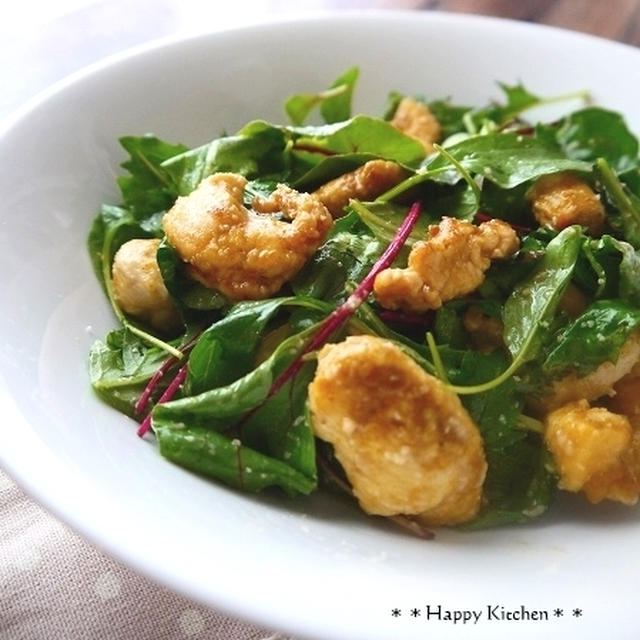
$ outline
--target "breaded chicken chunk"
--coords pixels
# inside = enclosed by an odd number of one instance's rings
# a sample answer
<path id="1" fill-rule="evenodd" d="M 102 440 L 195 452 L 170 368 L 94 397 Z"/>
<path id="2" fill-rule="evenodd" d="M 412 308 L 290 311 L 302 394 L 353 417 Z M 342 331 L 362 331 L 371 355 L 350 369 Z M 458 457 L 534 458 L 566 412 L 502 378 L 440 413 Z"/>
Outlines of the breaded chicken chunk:
<path id="1" fill-rule="evenodd" d="M 640 434 L 633 429 L 625 416 L 613 413 L 602 407 L 592 407 L 583 399 L 569 403 L 550 413 L 545 420 L 545 441 L 555 460 L 560 476 L 559 487 L 574 492 L 583 491 L 588 499 L 595 504 L 606 498 L 633 505 L 637 500 L 640 489 Z"/>
<path id="2" fill-rule="evenodd" d="M 433 149 L 433 143 L 437 142 L 441 139 L 442 133 L 440 123 L 426 104 L 410 97 L 404 97 L 399 103 L 390 122 L 396 128 L 407 135 L 412 137 L 421 142 L 426 152 L 430 153 Z"/>
<path id="3" fill-rule="evenodd" d="M 407 171 L 395 162 L 377 159 L 367 162 L 353 171 L 344 174 L 326 183 L 317 189 L 314 193 L 328 209 L 334 218 L 342 215 L 350 199 L 371 200 L 385 192 L 403 180 L 407 175 Z"/>
<path id="4" fill-rule="evenodd" d="M 204 179 L 190 195 L 178 198 L 174 206 L 163 218 L 163 225 L 169 242 L 188 265 L 191 275 L 207 287 L 218 290 L 233 300 L 266 298 L 277 292 L 285 282 L 294 276 L 323 241 L 332 224 L 331 214 L 317 197 L 280 185 L 268 198 L 255 198 L 252 211 L 243 205 L 244 189 L 247 181 L 243 176 L 230 173 L 218 173 Z M 280 213 L 292 222 L 277 219 L 274 213 Z"/>
<path id="5" fill-rule="evenodd" d="M 181 323 L 180 316 L 163 280 L 156 258 L 159 239 L 133 239 L 123 244 L 115 254 L 112 266 L 112 283 L 115 300 L 125 313 L 149 325 L 160 332 L 169 333 L 178 328 Z"/>
<path id="6" fill-rule="evenodd" d="M 381 271 L 374 282 L 374 293 L 379 303 L 385 308 L 421 312 L 440 307 L 444 301 L 472 292 L 483 282 L 485 273 L 494 259 L 507 257 L 516 252 L 519 246 L 519 240 L 513 228 L 500 219 L 492 219 L 477 226 L 467 221 L 446 217 L 437 225 L 430 225 L 427 240 L 415 243 L 409 255 L 407 269 L 391 268 Z"/>
<path id="7" fill-rule="evenodd" d="M 313 428 L 318 437 L 331 443 L 363 510 L 369 513 L 386 516 L 402 514 L 414 516 L 426 525 L 455 524 L 472 519 L 480 507 L 483 482 L 487 467 L 479 430 L 455 394 L 423 369 L 391 341 L 377 337 L 361 335 L 348 337 L 343 343 L 325 345 L 319 353 L 317 373 L 309 388 L 309 401 Z"/>
<path id="8" fill-rule="evenodd" d="M 581 399 L 589 401 L 614 394 L 614 385 L 630 372 L 640 360 L 640 332 L 634 331 L 622 346 L 615 362 L 608 361 L 601 364 L 593 371 L 582 377 L 573 372 L 554 382 L 544 395 L 533 403 L 534 407 L 545 412 L 555 409 L 569 402 Z"/>
<path id="9" fill-rule="evenodd" d="M 589 184 L 572 173 L 562 172 L 541 177 L 536 182 L 530 195 L 531 204 L 533 213 L 540 225 L 551 227 L 559 231 L 574 224 L 582 225 L 593 235 L 598 235 L 603 229 L 605 218 L 605 210 L 599 197 Z"/>

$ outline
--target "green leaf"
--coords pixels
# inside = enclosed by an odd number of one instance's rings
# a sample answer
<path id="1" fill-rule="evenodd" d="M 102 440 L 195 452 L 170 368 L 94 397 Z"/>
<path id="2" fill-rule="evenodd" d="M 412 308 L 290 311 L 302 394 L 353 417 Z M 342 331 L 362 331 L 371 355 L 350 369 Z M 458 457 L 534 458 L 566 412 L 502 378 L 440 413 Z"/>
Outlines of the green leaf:
<path id="1" fill-rule="evenodd" d="M 503 188 L 509 189 L 546 174 L 570 170 L 581 172 L 591 172 L 591 164 L 577 160 L 569 159 L 555 146 L 532 136 L 525 136 L 514 133 L 493 134 L 472 136 L 452 146 L 446 147 L 446 151 L 471 173 L 488 179 Z M 424 178 L 454 183 L 461 179 L 459 172 L 449 164 L 448 160 L 440 155 L 426 162 Z"/>
<path id="2" fill-rule="evenodd" d="M 147 383 L 167 356 L 165 351 L 157 347 L 151 347 L 143 340 L 126 329 L 118 329 L 110 332 L 105 339 L 94 342 L 89 353 L 89 372 L 91 384 L 94 390 L 105 402 L 131 417 L 135 417 L 134 405 Z"/>
<path id="3" fill-rule="evenodd" d="M 609 223 L 619 232 L 623 235 L 623 239 L 630 243 L 636 249 L 640 249 L 640 197 L 633 192 L 618 177 L 604 158 L 598 158 L 595 164 L 594 173 L 604 192 L 608 202 L 613 209 L 608 216 Z"/>
<path id="4" fill-rule="evenodd" d="M 172 205 L 178 194 L 176 186 L 170 175 L 166 172 L 162 165 L 166 160 L 184 152 L 189 148 L 184 145 L 168 143 L 154 136 L 147 135 L 142 137 L 132 136 L 126 136 L 119 139 L 121 144 L 131 156 L 121 166 L 128 170 L 129 175 L 119 177 L 117 181 L 120 188 L 124 204 L 138 220 L 163 211 Z"/>
<path id="5" fill-rule="evenodd" d="M 598 300 L 590 305 L 583 313 L 555 336 L 552 343 L 553 347 L 543 363 L 543 370 L 548 375 L 556 377 L 569 370 L 575 371 L 581 376 L 588 374 L 605 361 L 616 362 L 621 348 L 633 330 L 640 326 L 640 309 L 617 300 Z"/>
<path id="6" fill-rule="evenodd" d="M 235 438 L 231 438 L 207 428 L 195 426 L 180 428 L 170 422 L 162 422 L 153 426 L 161 455 L 181 466 L 190 470 L 219 480 L 244 491 L 257 492 L 271 486 L 279 486 L 291 494 L 298 493 L 307 494 L 315 489 L 317 483 L 287 464 L 256 451 Z"/>
<path id="7" fill-rule="evenodd" d="M 170 245 L 165 236 L 159 246 L 156 255 L 157 262 L 166 287 L 176 302 L 185 310 L 204 311 L 220 310 L 231 305 L 230 301 L 221 293 L 207 287 L 190 277 L 187 273 L 185 265 L 174 248 Z"/>
<path id="8" fill-rule="evenodd" d="M 309 363 L 274 394 L 270 395 L 272 383 L 299 353 L 314 327 L 283 341 L 268 359 L 256 368 L 230 384 L 156 406 L 152 414 L 152 424 L 159 441 L 160 450 L 163 455 L 188 468 L 212 476 L 229 484 L 249 490 L 258 490 L 273 483 L 291 493 L 312 491 L 316 483 L 315 453 L 313 435 L 305 416 L 306 388 L 313 374 L 314 363 Z M 219 433 L 215 436 L 208 436 L 206 431 Z M 255 479 L 255 472 L 266 474 Z"/>
<path id="9" fill-rule="evenodd" d="M 298 295 L 313 297 L 337 304 L 343 301 L 348 295 L 348 283 L 358 283 L 365 276 L 382 253 L 387 245 L 368 233 L 363 233 L 358 224 L 358 217 L 352 212 L 335 223 L 327 240 L 316 252 L 311 259 L 292 281 L 293 290 Z"/>
<path id="10" fill-rule="evenodd" d="M 320 153 L 332 152 L 338 154 L 371 154 L 376 157 L 394 161 L 407 166 L 416 166 L 425 156 L 424 148 L 418 141 L 404 134 L 384 120 L 366 115 L 360 114 L 349 120 L 328 125 L 287 128 L 293 135 L 297 145 L 303 145 L 308 148 L 317 148 Z"/>
<path id="11" fill-rule="evenodd" d="M 498 386 L 486 392 L 462 397 L 463 403 L 480 429 L 488 468 L 483 489 L 485 503 L 477 517 L 462 528 L 475 529 L 526 521 L 539 516 L 546 511 L 553 494 L 554 478 L 544 463 L 546 458 L 544 445 L 539 435 L 519 428 L 518 422 L 522 409 L 522 395 L 512 377 Z M 499 352 L 488 354 L 466 351 L 455 378 L 455 382 L 470 385 L 476 384 L 487 378 L 496 377 L 507 365 L 505 356 Z"/>
<path id="12" fill-rule="evenodd" d="M 203 179 L 216 172 L 227 172 L 238 173 L 250 179 L 259 177 L 264 179 L 268 176 L 281 176 L 286 167 L 287 159 L 285 134 L 280 129 L 259 121 L 247 125 L 238 135 L 221 137 L 201 146 L 170 158 L 161 166 L 176 185 L 179 195 L 186 195 L 192 192 Z"/>
<path id="13" fill-rule="evenodd" d="M 198 394 L 206 390 L 228 384 L 251 371 L 255 365 L 257 351 L 268 324 L 282 308 L 288 305 L 326 313 L 331 309 L 319 301 L 302 297 L 285 297 L 259 301 L 240 302 L 233 307 L 225 317 L 211 325 L 200 337 L 191 352 L 186 386 L 189 394 Z"/>
<path id="14" fill-rule="evenodd" d="M 583 237 L 580 227 L 574 226 L 565 229 L 550 241 L 543 256 L 530 276 L 522 282 L 518 284 L 504 305 L 503 317 L 505 342 L 513 357 L 522 363 L 535 358 L 552 321 L 559 301 L 572 275 L 579 253 Z"/>
<path id="15" fill-rule="evenodd" d="M 622 115 L 618 113 L 597 107 L 590 107 L 574 112 L 565 118 L 557 131 L 557 140 L 570 158 L 591 162 L 603 157 L 615 172 L 622 172 L 638 166 L 639 147 L 637 138 L 630 131 Z"/>
<path id="16" fill-rule="evenodd" d="M 339 76 L 330 86 L 327 90 L 315 93 L 297 93 L 287 98 L 284 104 L 286 113 L 294 125 L 302 125 L 315 107 L 319 105 L 321 113 L 325 122 L 330 123 L 346 120 L 351 117 L 351 102 L 354 88 L 359 75 L 358 67 L 352 67 Z"/>

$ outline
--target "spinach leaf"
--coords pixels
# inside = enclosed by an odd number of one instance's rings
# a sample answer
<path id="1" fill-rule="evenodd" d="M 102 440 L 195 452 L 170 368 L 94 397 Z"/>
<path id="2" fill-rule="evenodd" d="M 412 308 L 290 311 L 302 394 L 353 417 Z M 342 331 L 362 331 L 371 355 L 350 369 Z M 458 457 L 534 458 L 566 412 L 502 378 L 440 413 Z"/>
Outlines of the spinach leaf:
<path id="1" fill-rule="evenodd" d="M 296 144 L 310 149 L 315 148 L 321 153 L 332 152 L 338 154 L 367 153 L 376 157 L 394 161 L 407 166 L 416 166 L 424 158 L 425 152 L 420 142 L 402 133 L 388 122 L 368 115 L 360 114 L 347 121 L 327 125 L 283 128 L 292 134 Z"/>
<path id="2" fill-rule="evenodd" d="M 532 273 L 522 282 L 517 285 L 505 303 L 503 312 L 504 332 L 505 342 L 513 357 L 522 363 L 535 358 L 545 337 L 556 310 L 560 298 L 571 278 L 579 253 L 583 236 L 579 226 L 571 226 L 562 231 L 549 242 L 543 256 Z"/>
<path id="3" fill-rule="evenodd" d="M 258 301 L 239 302 L 233 307 L 225 317 L 211 325 L 200 337 L 191 352 L 186 387 L 188 395 L 199 394 L 207 390 L 228 384 L 251 371 L 255 365 L 257 351 L 268 324 L 279 310 L 288 305 L 327 313 L 332 309 L 318 300 L 301 297 L 285 297 Z"/>
<path id="4" fill-rule="evenodd" d="M 282 342 L 268 359 L 255 369 L 230 384 L 156 406 L 152 414 L 153 428 L 157 436 L 161 454 L 182 465 L 246 490 L 258 490 L 274 483 L 290 493 L 311 491 L 316 485 L 315 453 L 313 434 L 305 416 L 306 388 L 313 374 L 314 363 L 308 363 L 275 393 L 270 395 L 272 383 L 298 354 L 308 338 L 309 329 Z"/>
<path id="5" fill-rule="evenodd" d="M 640 326 L 640 309 L 617 300 L 598 300 L 590 305 L 584 312 L 556 335 L 553 341 L 553 346 L 543 363 L 543 371 L 550 376 L 558 376 L 570 369 L 583 376 L 595 369 L 605 361 L 616 362 L 620 349 L 633 330 Z"/>
<path id="6" fill-rule="evenodd" d="M 567 158 L 557 147 L 535 137 L 520 135 L 515 133 L 476 135 L 448 147 L 445 150 L 469 172 L 486 178 L 503 188 L 509 189 L 546 174 L 569 170 L 581 172 L 591 172 L 591 163 Z M 457 169 L 451 165 L 445 156 L 440 155 L 426 159 L 423 169 L 423 179 L 431 179 L 453 184 L 459 181 L 461 177 Z"/>
<path id="7" fill-rule="evenodd" d="M 146 384 L 167 357 L 167 352 L 157 347 L 153 347 L 127 329 L 117 329 L 108 333 L 104 341 L 98 340 L 91 347 L 89 355 L 89 372 L 91 384 L 95 392 L 107 403 L 130 417 L 135 417 L 134 406 Z"/>
<path id="8" fill-rule="evenodd" d="M 286 139 L 284 132 L 278 128 L 261 122 L 256 122 L 246 126 L 238 135 L 220 137 L 204 145 L 173 156 L 163 163 L 162 168 L 171 178 L 175 184 L 180 195 L 186 195 L 193 191 L 204 178 L 216 172 L 231 172 L 241 174 L 248 178 L 258 178 L 265 179 L 272 176 L 278 178 L 284 175 L 287 164 Z"/>
<path id="9" fill-rule="evenodd" d="M 605 159 L 615 172 L 622 172 L 638 166 L 639 158 L 639 148 L 638 141 L 628 128 L 623 117 L 618 113 L 610 111 L 597 107 L 589 107 L 569 114 L 557 130 L 557 139 L 569 158 L 592 162 L 599 158 Z"/>
<path id="10" fill-rule="evenodd" d="M 297 93 L 287 98 L 284 104 L 285 110 L 294 125 L 302 125 L 314 108 L 318 105 L 325 122 L 330 123 L 346 120 L 351 116 L 351 102 L 354 88 L 359 75 L 358 67 L 352 67 L 339 76 L 330 86 L 327 90 L 315 93 Z"/>
<path id="11" fill-rule="evenodd" d="M 172 205 L 178 194 L 177 188 L 171 176 L 163 167 L 163 163 L 170 158 L 187 151 L 188 147 L 181 144 L 172 144 L 150 135 L 140 137 L 134 136 L 126 136 L 119 139 L 121 144 L 131 156 L 122 165 L 130 174 L 117 178 L 124 204 L 131 212 L 136 219 L 140 220 L 149 216 L 165 210 Z"/>
<path id="12" fill-rule="evenodd" d="M 594 239 L 585 238 L 579 260 L 577 264 L 574 278 L 577 284 L 591 296 L 597 298 L 618 298 L 631 305 L 640 306 L 640 253 L 634 249 L 631 245 L 608 234 L 604 234 L 600 238 Z"/>
<path id="13" fill-rule="evenodd" d="M 160 455 L 187 469 L 219 480 L 244 491 L 256 492 L 271 486 L 279 486 L 290 494 L 300 493 L 307 494 L 316 489 L 316 482 L 282 461 L 265 455 L 243 444 L 236 438 L 230 438 L 213 430 L 197 426 L 181 428 L 177 425 L 165 420 L 158 420 L 154 427 Z"/>
<path id="14" fill-rule="evenodd" d="M 594 171 L 596 178 L 600 184 L 609 205 L 613 210 L 608 211 L 608 220 L 612 227 L 622 235 L 624 240 L 628 242 L 636 249 L 640 249 L 640 195 L 636 195 L 626 184 L 621 181 L 605 159 L 600 158 L 596 160 Z"/>
<path id="15" fill-rule="evenodd" d="M 512 377 L 488 391 L 462 398 L 464 404 L 478 426 L 483 438 L 483 444 L 488 466 L 483 492 L 486 501 L 479 514 L 470 522 L 462 526 L 467 529 L 476 529 L 526 521 L 541 515 L 547 508 L 552 497 L 555 480 L 547 468 L 545 447 L 539 434 L 529 432 L 519 427 L 518 420 L 522 410 L 522 395 Z M 478 383 L 485 379 L 498 376 L 507 364 L 505 356 L 499 352 L 488 354 L 466 351 L 455 377 L 456 382 L 467 384 Z"/>
<path id="16" fill-rule="evenodd" d="M 311 259 L 291 282 L 294 294 L 321 299 L 336 304 L 342 302 L 348 295 L 348 284 L 361 281 L 382 253 L 386 245 L 370 234 L 361 232 L 364 225 L 359 224 L 359 217 L 352 212 L 336 222 L 324 244 L 318 249 Z"/>

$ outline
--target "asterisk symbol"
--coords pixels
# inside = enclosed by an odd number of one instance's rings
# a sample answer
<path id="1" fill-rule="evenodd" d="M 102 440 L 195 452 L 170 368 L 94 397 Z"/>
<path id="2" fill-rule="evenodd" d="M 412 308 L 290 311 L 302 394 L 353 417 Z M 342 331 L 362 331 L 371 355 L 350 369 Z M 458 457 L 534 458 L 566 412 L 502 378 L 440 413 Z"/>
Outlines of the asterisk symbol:
<path id="1" fill-rule="evenodd" d="M 573 609 L 573 616 L 576 617 L 581 617 L 582 615 L 582 609 L 578 608 L 574 608 L 576 609 Z"/>
<path id="2" fill-rule="evenodd" d="M 562 617 L 563 615 L 563 609 L 557 608 L 555 609 L 554 609 L 553 613 L 555 617 Z"/>
<path id="3" fill-rule="evenodd" d="M 416 608 L 412 608 L 410 612 L 411 616 L 416 617 L 417 617 L 422 614 L 421 613 L 420 609 Z"/>
<path id="4" fill-rule="evenodd" d="M 401 615 L 401 611 L 399 608 L 395 608 L 391 610 L 391 615 L 395 617 L 399 617 Z"/>

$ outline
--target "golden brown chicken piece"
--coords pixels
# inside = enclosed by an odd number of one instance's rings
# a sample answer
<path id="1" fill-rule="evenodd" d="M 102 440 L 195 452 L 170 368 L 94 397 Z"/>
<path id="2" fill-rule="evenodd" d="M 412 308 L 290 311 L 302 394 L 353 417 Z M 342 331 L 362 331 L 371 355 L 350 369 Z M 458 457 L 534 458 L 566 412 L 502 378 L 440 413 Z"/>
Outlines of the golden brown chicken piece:
<path id="1" fill-rule="evenodd" d="M 363 510 L 372 514 L 388 516 L 400 514 L 413 515 L 426 525 L 454 524 L 470 520 L 478 511 L 486 468 L 481 436 L 477 427 L 457 397 L 438 380 L 424 371 L 416 362 L 392 342 L 378 337 L 361 335 L 348 337 L 343 343 L 325 345 L 318 355 L 318 369 L 308 391 L 313 428 L 318 437 L 331 443 Z"/>
<path id="2" fill-rule="evenodd" d="M 536 182 L 530 195 L 531 205 L 535 218 L 540 224 L 559 230 L 574 224 L 583 225 L 592 235 L 598 235 L 603 229 L 605 218 L 605 210 L 599 197 L 585 181 L 571 173 L 562 172 L 541 177 Z"/>
<path id="3" fill-rule="evenodd" d="M 403 133 L 416 139 L 421 142 L 427 153 L 433 152 L 433 143 L 437 142 L 441 139 L 442 133 L 440 123 L 426 104 L 410 97 L 404 97 L 399 103 L 391 120 L 391 124 Z"/>
<path id="4" fill-rule="evenodd" d="M 532 402 L 532 406 L 539 411 L 548 412 L 572 401 L 583 399 L 590 401 L 614 394 L 614 385 L 631 371 L 640 360 L 640 332 L 635 331 L 629 337 L 621 348 L 616 362 L 605 362 L 599 365 L 595 370 L 584 376 L 580 377 L 573 372 L 554 382 L 544 395 Z"/>
<path id="5" fill-rule="evenodd" d="M 335 218 L 343 215 L 344 209 L 350 199 L 371 200 L 385 192 L 400 182 L 408 175 L 406 170 L 395 162 L 377 159 L 367 162 L 353 171 L 344 174 L 326 183 L 317 189 L 314 193 L 322 202 Z"/>
<path id="6" fill-rule="evenodd" d="M 588 401 L 583 399 L 569 403 L 550 413 L 545 420 L 545 437 L 546 443 L 554 458 L 560 475 L 559 487 L 574 492 L 583 491 L 588 499 L 594 503 L 609 499 L 633 505 L 637 500 L 640 489 L 640 432 L 633 430 L 626 416 L 613 413 L 602 407 L 590 407 Z"/>
<path id="7" fill-rule="evenodd" d="M 133 239 L 123 244 L 115 254 L 112 266 L 112 279 L 114 296 L 122 311 L 164 333 L 170 333 L 181 325 L 180 315 L 166 287 L 156 260 L 156 254 L 160 239 Z"/>
<path id="8" fill-rule="evenodd" d="M 192 276 L 206 286 L 220 291 L 232 300 L 267 298 L 277 292 L 302 266 L 324 240 L 332 223 L 331 215 L 324 205 L 313 195 L 297 192 L 282 184 L 268 197 L 254 199 L 252 211 L 243 205 L 244 189 L 247 181 L 243 176 L 229 173 L 218 173 L 204 179 L 190 195 L 178 198 L 172 209 L 164 215 L 163 224 L 169 242 L 188 265 Z M 286 222 L 268 214 L 280 212 L 293 222 Z"/>
<path id="9" fill-rule="evenodd" d="M 404 269 L 394 268 L 383 270 L 377 277 L 374 284 L 374 293 L 379 303 L 386 308 L 421 312 L 440 307 L 444 301 L 472 292 L 483 282 L 485 273 L 493 259 L 511 256 L 519 248 L 519 240 L 513 228 L 500 219 L 492 219 L 477 226 L 467 221 L 446 217 L 439 224 L 430 226 L 427 239 L 414 244 L 408 259 L 408 267 Z"/>

